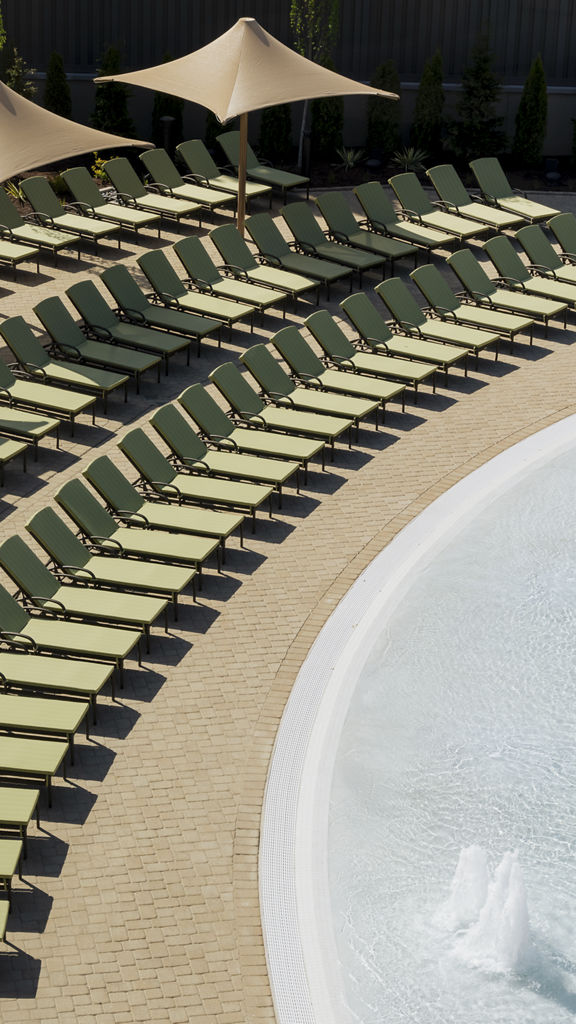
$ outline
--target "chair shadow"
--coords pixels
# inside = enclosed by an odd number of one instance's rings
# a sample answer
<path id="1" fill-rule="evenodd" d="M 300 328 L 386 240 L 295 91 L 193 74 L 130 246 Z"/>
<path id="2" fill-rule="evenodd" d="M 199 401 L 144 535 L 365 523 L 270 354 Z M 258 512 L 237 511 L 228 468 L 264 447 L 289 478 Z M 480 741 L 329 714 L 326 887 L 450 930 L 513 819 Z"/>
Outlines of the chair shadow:
<path id="1" fill-rule="evenodd" d="M 41 960 L 34 958 L 6 939 L 5 946 L 14 952 L 2 952 L 0 962 L 2 968 L 0 972 L 0 999 L 35 999 L 42 965 Z"/>
<path id="2" fill-rule="evenodd" d="M 75 763 L 68 766 L 67 774 L 70 782 L 74 785 L 78 780 L 91 781 L 103 781 L 106 777 L 116 758 L 116 752 L 110 749 L 93 737 L 88 741 L 75 745 Z"/>
<path id="3" fill-rule="evenodd" d="M 84 824 L 92 810 L 97 798 L 95 794 L 84 788 L 76 782 L 74 778 L 70 778 L 67 783 L 60 784 L 59 780 L 53 787 L 53 798 L 52 807 L 48 807 L 44 800 L 41 809 L 41 824 L 48 823 Z"/>
<path id="4" fill-rule="evenodd" d="M 13 927 L 15 931 L 40 934 L 44 932 L 54 901 L 52 896 L 25 880 L 23 886 L 22 882 L 12 890 L 12 905 L 8 921 L 9 927 Z M 2 992 L 2 984 L 3 978 L 0 978 L 0 995 Z"/>
<path id="5" fill-rule="evenodd" d="M 39 877 L 59 877 L 68 854 L 69 844 L 41 826 L 38 830 L 28 836 L 28 856 L 23 862 L 23 877 L 25 882 L 28 875 Z"/>
<path id="6" fill-rule="evenodd" d="M 98 705 L 98 721 L 96 726 L 91 726 L 91 736 L 102 736 L 117 739 L 125 739 L 130 733 L 140 718 L 140 713 L 127 705 L 117 703 L 111 705 L 105 702 Z"/>

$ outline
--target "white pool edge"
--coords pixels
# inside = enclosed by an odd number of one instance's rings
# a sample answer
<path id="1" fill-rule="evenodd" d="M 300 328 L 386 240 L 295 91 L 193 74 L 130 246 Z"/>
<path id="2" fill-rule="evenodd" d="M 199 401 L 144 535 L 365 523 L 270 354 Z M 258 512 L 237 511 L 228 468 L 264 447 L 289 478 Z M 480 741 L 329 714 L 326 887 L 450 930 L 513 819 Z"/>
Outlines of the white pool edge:
<path id="1" fill-rule="evenodd" d="M 327 864 L 328 811 L 334 761 L 341 731 L 358 675 L 369 649 L 376 619 L 379 627 L 417 570 L 478 512 L 534 468 L 572 446 L 576 438 L 576 416 L 571 416 L 510 447 L 445 492 L 405 527 L 370 564 L 339 603 L 314 642 L 298 674 L 280 724 L 270 764 L 262 812 L 259 869 L 260 906 L 269 976 L 278 1024 L 346 1024 L 348 1019 L 336 969 L 338 960 L 330 910 Z"/>

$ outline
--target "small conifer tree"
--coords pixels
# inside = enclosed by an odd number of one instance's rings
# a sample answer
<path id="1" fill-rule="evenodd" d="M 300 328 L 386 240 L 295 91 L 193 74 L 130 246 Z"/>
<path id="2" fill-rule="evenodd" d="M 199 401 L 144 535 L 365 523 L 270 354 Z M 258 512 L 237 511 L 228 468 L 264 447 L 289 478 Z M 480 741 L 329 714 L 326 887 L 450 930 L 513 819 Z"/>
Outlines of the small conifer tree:
<path id="1" fill-rule="evenodd" d="M 442 54 L 438 51 L 425 63 L 416 97 L 414 117 L 410 133 L 410 141 L 413 146 L 427 152 L 430 158 L 435 160 L 442 152 L 443 115 L 444 95 L 442 86 L 443 78 Z"/>
<path id="2" fill-rule="evenodd" d="M 91 120 L 92 125 L 100 130 L 128 137 L 133 137 L 135 133 L 135 126 L 129 115 L 127 103 L 129 92 L 128 88 L 121 82 L 108 82 L 96 86 L 95 108 Z M 98 71 L 98 76 L 113 75 L 121 71 L 121 58 L 120 53 L 115 47 L 109 47 L 103 55 L 102 64 Z"/>
<path id="3" fill-rule="evenodd" d="M 54 50 L 50 56 L 46 77 L 44 96 L 44 105 L 47 110 L 66 118 L 70 118 L 72 113 L 71 94 L 64 68 L 62 56 Z"/>
<path id="4" fill-rule="evenodd" d="M 152 140 L 157 147 L 164 146 L 164 134 L 160 118 L 169 116 L 174 118 L 172 143 L 176 145 L 183 140 L 183 116 L 184 100 L 178 96 L 157 92 L 155 92 L 152 111 Z M 169 62 L 174 58 L 168 53 L 163 56 L 163 63 Z"/>
<path id="5" fill-rule="evenodd" d="M 492 55 L 485 38 L 481 37 L 473 48 L 470 65 L 465 69 L 462 78 L 462 96 L 457 108 L 458 118 L 450 127 L 450 140 L 455 154 L 467 160 L 481 156 L 492 156 L 500 154 L 506 146 L 506 138 L 503 128 L 503 119 L 495 115 L 495 106 L 500 96 L 500 84 L 492 68 Z"/>
<path id="6" fill-rule="evenodd" d="M 33 100 L 37 92 L 37 88 L 31 79 L 37 69 L 29 67 L 15 46 L 7 41 L 0 52 L 0 78 L 9 88 L 28 99 Z"/>
<path id="7" fill-rule="evenodd" d="M 533 61 L 524 86 L 516 117 L 513 150 L 515 157 L 519 163 L 527 167 L 534 167 L 541 158 L 546 129 L 547 111 L 547 97 L 545 73 L 543 63 L 540 54 Z"/>
<path id="8" fill-rule="evenodd" d="M 333 158 L 343 143 L 342 137 L 344 120 L 344 105 L 342 96 L 333 96 L 314 99 L 311 105 L 311 128 L 312 150 L 314 156 L 321 158 Z M 334 71 L 335 67 L 333 62 L 330 58 L 326 58 L 323 63 L 324 67 Z"/>
<path id="9" fill-rule="evenodd" d="M 275 164 L 287 164 L 290 160 L 292 149 L 292 126 L 291 109 L 289 103 L 276 106 L 265 108 L 262 113 L 259 138 L 259 149 L 263 156 Z"/>
<path id="10" fill-rule="evenodd" d="M 369 99 L 368 104 L 366 148 L 369 156 L 386 161 L 401 144 L 400 131 L 400 102 L 375 96 Z M 392 60 L 388 60 L 377 68 L 370 82 L 375 88 L 398 94 L 400 89 L 400 82 L 397 68 Z"/>

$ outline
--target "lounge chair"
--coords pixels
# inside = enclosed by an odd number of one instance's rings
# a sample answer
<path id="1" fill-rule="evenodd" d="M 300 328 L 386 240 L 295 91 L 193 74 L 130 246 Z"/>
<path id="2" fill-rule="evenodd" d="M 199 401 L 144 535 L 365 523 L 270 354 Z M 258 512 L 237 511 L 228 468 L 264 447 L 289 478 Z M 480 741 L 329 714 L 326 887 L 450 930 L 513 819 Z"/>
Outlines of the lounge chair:
<path id="1" fill-rule="evenodd" d="M 170 459 L 177 468 L 187 469 L 192 472 L 230 479 L 247 480 L 271 485 L 277 490 L 281 501 L 283 485 L 295 474 L 296 486 L 299 491 L 298 471 L 300 467 L 298 463 L 210 449 L 193 428 L 190 421 L 175 405 L 169 404 L 157 410 L 151 418 L 150 423 L 162 438 L 172 453 Z"/>
<path id="2" fill-rule="evenodd" d="M 23 460 L 23 470 L 25 473 L 27 466 L 27 459 L 28 443 L 4 438 L 0 438 L 0 486 L 4 486 L 4 467 L 14 459 L 21 455 Z"/>
<path id="3" fill-rule="evenodd" d="M 52 807 L 52 778 L 60 768 L 66 781 L 65 757 L 68 752 L 68 743 L 60 740 L 46 739 L 34 739 L 11 735 L 7 736 L 0 735 L 0 776 L 9 779 L 23 777 L 30 781 L 43 783 L 46 787 L 48 807 Z"/>
<path id="4" fill-rule="evenodd" d="M 465 217 L 449 213 L 432 202 L 427 195 L 414 172 L 407 172 L 391 177 L 388 181 L 401 205 L 403 211 L 409 219 L 429 227 L 437 228 L 455 236 L 461 242 L 468 238 L 474 237 L 487 231 L 487 227 Z"/>
<path id="5" fill-rule="evenodd" d="M 252 528 L 254 533 L 257 508 L 266 500 L 269 504 L 269 513 L 272 514 L 270 499 L 274 487 L 257 483 L 249 483 L 210 478 L 187 472 L 178 472 L 144 432 L 141 428 L 135 428 L 119 440 L 118 446 L 137 470 L 146 486 L 162 500 L 179 504 L 190 502 L 197 504 L 235 509 L 252 516 Z"/>
<path id="6" fill-rule="evenodd" d="M 301 252 L 306 255 L 312 255 L 338 263 L 358 273 L 360 285 L 362 280 L 362 275 L 364 271 L 383 267 L 385 262 L 384 257 L 361 251 L 350 246 L 328 240 L 309 206 L 303 202 L 296 202 L 281 208 L 281 213 L 293 234 Z"/>
<path id="7" fill-rule="evenodd" d="M 484 199 L 489 203 L 503 210 L 508 211 L 530 222 L 548 219 L 560 211 L 528 199 L 525 193 L 511 187 L 499 161 L 495 156 L 472 160 L 469 165 L 475 176 Z"/>
<path id="8" fill-rule="evenodd" d="M 52 228 L 61 229 L 93 243 L 96 251 L 101 240 L 117 234 L 119 226 L 81 213 L 71 205 L 63 206 L 46 178 L 41 175 L 23 179 L 21 185 L 22 191 L 43 225 Z M 120 239 L 116 240 L 120 249 Z"/>
<path id="9" fill-rule="evenodd" d="M 513 227 L 521 223 L 523 218 L 513 213 L 480 202 L 480 196 L 471 196 L 468 192 L 452 164 L 445 164 L 429 168 L 426 173 L 447 210 L 479 222 L 488 228 L 498 231 Z"/>
<path id="10" fill-rule="evenodd" d="M 576 261 L 576 218 L 572 212 L 555 215 L 548 223 L 548 226 L 562 250 L 560 255 L 562 259 L 569 263 Z"/>
<path id="11" fill-rule="evenodd" d="M 78 245 L 78 238 L 70 233 L 45 227 L 38 223 L 36 214 L 31 214 L 23 217 L 11 202 L 4 190 L 0 188 L 0 233 L 5 239 L 42 249 L 47 249 L 51 251 L 56 263 L 58 251 L 68 248 L 72 248 Z M 78 251 L 78 260 L 82 256 Z"/>
<path id="12" fill-rule="evenodd" d="M 202 140 L 188 140 L 176 146 L 176 151 L 189 170 L 192 175 L 199 183 L 235 196 L 238 196 L 239 183 L 237 178 L 222 172 L 214 161 Z M 247 202 L 256 197 L 266 195 L 271 196 L 272 192 L 271 186 L 246 181 L 246 198 Z"/>
<path id="13" fill-rule="evenodd" d="M 54 614 L 56 618 L 68 621 L 95 622 L 145 632 L 148 650 L 151 625 L 160 615 L 164 615 L 165 629 L 169 629 L 166 613 L 168 599 L 133 593 L 128 601 L 123 593 L 108 589 L 101 589 L 87 581 L 72 584 L 64 583 L 45 566 L 20 536 L 12 536 L 0 545 L 0 565 L 20 590 L 29 604 Z"/>
<path id="14" fill-rule="evenodd" d="M 93 554 L 56 514 L 52 507 L 46 507 L 34 515 L 26 524 L 26 529 L 47 553 L 55 566 L 59 577 L 67 582 L 80 582 L 104 588 L 111 588 L 126 592 L 143 593 L 167 598 L 172 602 L 176 619 L 178 609 L 177 600 L 180 593 L 190 585 L 194 589 L 196 570 L 177 566 L 164 565 L 131 559 Z"/>
<path id="15" fill-rule="evenodd" d="M 352 280 L 352 268 L 341 266 L 326 259 L 322 259 L 315 255 L 306 255 L 296 250 L 297 242 L 287 243 L 270 214 L 262 213 L 248 218 L 244 225 L 259 251 L 261 259 L 274 267 L 305 275 L 320 282 L 326 289 L 327 298 L 329 298 L 331 283 L 348 276 Z"/>
<path id="16" fill-rule="evenodd" d="M 156 227 L 160 236 L 161 219 L 159 214 L 136 209 L 131 206 L 123 206 L 118 203 L 109 202 L 102 193 L 86 167 L 75 167 L 62 172 L 62 177 L 73 195 L 76 207 L 90 216 L 118 224 L 120 227 L 130 229 L 137 233 L 140 229 L 152 226 Z"/>
<path id="17" fill-rule="evenodd" d="M 272 266 L 257 260 L 244 239 L 235 226 L 230 224 L 217 227 L 210 232 L 210 237 L 224 261 L 224 269 L 241 280 L 252 281 L 291 296 L 295 304 L 299 296 L 312 289 L 316 290 L 316 302 L 318 302 L 320 285 L 317 280 Z"/>
<path id="18" fill-rule="evenodd" d="M 199 185 L 196 179 L 190 176 L 182 177 L 165 149 L 153 149 L 142 152 L 139 156 L 147 171 L 153 183 L 163 195 L 168 195 L 178 199 L 187 200 L 198 204 L 211 212 L 218 207 L 231 204 L 234 200 L 233 196 L 211 187 Z"/>
<path id="19" fill-rule="evenodd" d="M 42 439 L 49 434 L 54 433 L 56 446 L 59 447 L 59 432 L 60 420 L 46 414 L 34 413 L 21 409 L 17 409 L 0 404 L 0 437 L 10 439 L 20 444 L 25 443 L 32 446 L 36 459 L 39 444 Z"/>
<path id="20" fill-rule="evenodd" d="M 258 159 L 248 143 L 246 149 L 246 175 L 249 179 L 282 191 L 282 201 L 286 202 L 286 195 L 289 189 L 306 187 L 306 200 L 309 196 L 310 178 L 278 169 Z M 238 170 L 240 147 L 240 134 L 237 130 L 219 135 L 217 139 L 231 165 Z"/>
<path id="21" fill-rule="evenodd" d="M 30 696 L 25 699 L 15 693 L 0 693 L 0 729 L 34 736 L 38 734 L 60 738 L 68 743 L 70 754 L 70 761 L 74 764 L 74 737 L 81 724 L 84 723 L 87 740 L 90 736 L 88 711 L 90 706 L 87 701 L 82 701 Z"/>
<path id="22" fill-rule="evenodd" d="M 0 828 L 4 831 L 16 831 L 22 843 L 22 851 L 23 859 L 27 859 L 27 830 L 32 817 L 35 816 L 38 828 L 40 826 L 39 802 L 40 790 L 36 788 L 25 788 L 21 786 L 4 786 L 0 787 Z"/>
<path id="23" fill-rule="evenodd" d="M 364 223 L 374 230 L 384 235 L 403 240 L 426 250 L 429 260 L 432 250 L 449 247 L 457 239 L 454 234 L 420 224 L 411 223 L 408 219 L 400 219 L 389 197 L 379 181 L 362 183 L 353 190 L 366 216 Z"/>
<path id="24" fill-rule="evenodd" d="M 262 343 L 249 348 L 240 358 L 260 386 L 265 395 L 273 400 L 279 400 L 291 408 L 299 408 L 307 411 L 352 417 L 358 429 L 360 420 L 373 413 L 375 414 L 375 425 L 378 430 L 377 413 L 380 401 L 384 409 L 384 399 L 379 395 L 364 395 L 361 380 L 358 390 L 353 387 L 347 389 L 345 375 L 330 388 L 331 380 L 325 381 L 321 376 L 325 368 L 320 364 L 321 373 L 310 380 L 306 376 L 304 386 L 297 384 L 274 357 L 269 349 Z M 296 327 L 290 327 L 287 331 L 297 331 Z M 276 334 L 271 340 L 275 343 Z"/>
<path id="25" fill-rule="evenodd" d="M 455 294 L 442 274 L 435 265 L 427 265 L 414 270 L 410 276 L 417 285 L 430 306 L 441 319 L 496 332 L 509 340 L 511 352 L 515 336 L 521 332 L 531 336 L 534 321 L 530 318 L 488 308 L 463 299 Z M 498 355 L 498 346 L 496 342 L 495 359 Z"/>
<path id="26" fill-rule="evenodd" d="M 367 375 L 368 379 L 375 378 L 396 381 L 413 388 L 416 394 L 420 383 L 430 378 L 433 388 L 435 387 L 435 368 L 429 365 L 391 356 L 364 351 L 359 351 L 346 335 L 338 323 L 325 308 L 312 314 L 303 322 L 324 351 L 326 360 L 342 370 L 350 370 L 359 375 Z"/>
<path id="27" fill-rule="evenodd" d="M 488 277 L 484 269 L 470 250 L 466 248 L 448 256 L 448 262 L 463 286 L 475 302 L 498 309 L 503 309 L 521 316 L 527 316 L 536 321 L 543 322 L 546 328 L 550 319 L 558 316 L 566 310 L 566 303 L 559 303 L 514 289 L 501 287 L 501 283 Z"/>
<path id="28" fill-rule="evenodd" d="M 224 276 L 216 266 L 198 237 L 190 235 L 176 242 L 173 247 L 188 276 L 188 281 L 203 292 L 252 305 L 262 313 L 270 307 L 279 305 L 285 301 L 286 295 L 268 287 L 237 279 L 233 276 Z"/>
<path id="29" fill-rule="evenodd" d="M 188 290 L 173 269 L 164 252 L 158 250 L 146 252 L 136 260 L 160 300 L 168 307 L 188 312 L 198 313 L 202 315 L 227 324 L 230 334 L 235 323 L 246 318 L 252 320 L 255 310 L 255 306 L 226 299 L 210 294 Z"/>
<path id="30" fill-rule="evenodd" d="M 3 228 L 0 224 L 0 263 L 4 263 L 9 264 L 12 269 L 14 279 L 16 279 L 16 269 L 19 264 L 26 261 L 31 260 L 36 263 L 36 273 L 39 273 L 39 248 L 36 246 L 22 244 L 11 241 L 7 238 L 2 237 Z"/>
<path id="31" fill-rule="evenodd" d="M 390 261 L 393 273 L 395 260 L 411 255 L 416 258 L 418 250 L 413 244 L 361 228 L 355 218 L 350 207 L 343 194 L 337 191 L 329 191 L 318 196 L 315 200 L 328 226 L 331 239 L 360 249 Z"/>
<path id="32" fill-rule="evenodd" d="M 324 467 L 324 443 L 317 440 L 272 432 L 265 429 L 256 429 L 238 425 L 231 420 L 201 384 L 194 384 L 183 391 L 177 398 L 180 405 L 196 424 L 205 438 L 220 450 L 227 452 L 242 452 L 261 456 L 298 461 L 304 469 L 306 480 L 308 462 L 319 453 Z"/>
<path id="33" fill-rule="evenodd" d="M 531 268 L 525 265 L 508 237 L 501 235 L 487 241 L 484 245 L 484 250 L 495 266 L 500 276 L 501 283 L 528 293 L 568 305 L 574 309 L 576 305 L 576 285 L 548 277 L 539 276 L 535 268 Z M 563 320 L 566 327 L 566 313 Z"/>
<path id="34" fill-rule="evenodd" d="M 10 407 L 14 406 L 43 414 L 47 413 L 60 419 L 71 423 L 73 434 L 75 417 L 90 408 L 93 424 L 95 420 L 94 406 L 96 399 L 87 395 L 16 376 L 7 365 L 0 361 L 0 402 L 8 402 Z M 2 326 L 0 322 L 0 333 L 3 337 Z"/>
<path id="35" fill-rule="evenodd" d="M 484 331 L 457 323 L 443 321 L 427 315 L 400 278 L 393 278 L 376 286 L 375 291 L 384 303 L 390 314 L 398 324 L 402 331 L 420 338 L 450 346 L 463 348 L 468 352 L 474 353 L 477 364 L 479 352 L 489 345 L 498 344 L 500 337 L 497 332 Z"/>
<path id="36" fill-rule="evenodd" d="M 162 195 L 151 187 L 147 188 L 143 185 L 126 157 L 115 157 L 103 163 L 103 170 L 115 188 L 122 203 L 128 206 L 158 214 L 163 218 L 174 220 L 178 223 L 182 218 L 201 213 L 201 208 L 197 203 Z"/>
<path id="37" fill-rule="evenodd" d="M 169 308 L 150 302 L 127 268 L 121 264 L 104 269 L 101 279 L 114 298 L 123 316 L 132 323 L 186 336 L 196 340 L 198 357 L 201 350 L 201 341 L 210 334 L 216 333 L 220 346 L 220 323 L 186 312 Z"/>
<path id="38" fill-rule="evenodd" d="M 13 648 L 0 650 L 0 680 L 6 692 L 21 691 L 26 694 L 45 694 L 63 696 L 72 703 L 88 701 L 92 710 L 92 721 L 97 722 L 97 697 L 110 679 L 112 693 L 114 697 L 114 666 L 94 662 L 78 661 L 71 658 L 37 654 L 23 651 L 20 644 L 4 641 L 5 646 Z"/>
<path id="39" fill-rule="evenodd" d="M 120 320 L 109 306 L 93 280 L 85 280 L 74 284 L 66 290 L 66 294 L 84 321 L 86 332 L 97 340 L 107 342 L 148 354 L 152 353 L 164 360 L 165 372 L 168 373 L 169 358 L 178 352 L 185 351 L 188 365 L 190 358 L 190 338 L 153 329 Z"/>
<path id="40" fill-rule="evenodd" d="M 526 253 L 530 261 L 529 269 L 535 273 L 554 280 L 574 285 L 576 281 L 576 266 L 561 258 L 551 244 L 539 225 L 528 225 L 516 232 L 515 237 Z"/>
<path id="41" fill-rule="evenodd" d="M 106 413 L 108 394 L 123 385 L 125 401 L 127 397 L 127 376 L 96 368 L 85 367 L 63 360 L 53 359 L 21 316 L 16 316 L 0 322 L 0 333 L 16 359 L 21 370 L 31 379 L 96 395 L 103 400 Z"/>
<path id="42" fill-rule="evenodd" d="M 91 340 L 86 337 L 58 296 L 51 296 L 36 305 L 34 311 L 50 336 L 55 351 L 60 352 L 64 358 L 70 359 L 89 366 L 103 367 L 110 371 L 117 371 L 134 378 L 137 392 L 140 390 L 140 376 L 149 369 L 156 368 L 159 376 L 160 361 L 159 357 L 98 341 Z"/>

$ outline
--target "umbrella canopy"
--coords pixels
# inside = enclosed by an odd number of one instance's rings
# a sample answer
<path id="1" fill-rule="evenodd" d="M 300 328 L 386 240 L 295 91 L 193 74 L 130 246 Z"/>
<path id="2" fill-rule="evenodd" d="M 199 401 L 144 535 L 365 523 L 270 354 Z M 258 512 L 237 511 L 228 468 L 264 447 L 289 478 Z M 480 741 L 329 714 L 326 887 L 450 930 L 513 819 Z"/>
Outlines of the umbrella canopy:
<path id="1" fill-rule="evenodd" d="M 100 131 L 59 116 L 41 107 L 13 91 L 0 81 L 0 138 L 4 140 L 0 152 L 0 182 L 26 171 L 59 160 L 97 150 L 129 146 L 150 147 L 151 143 L 124 138 Z"/>

